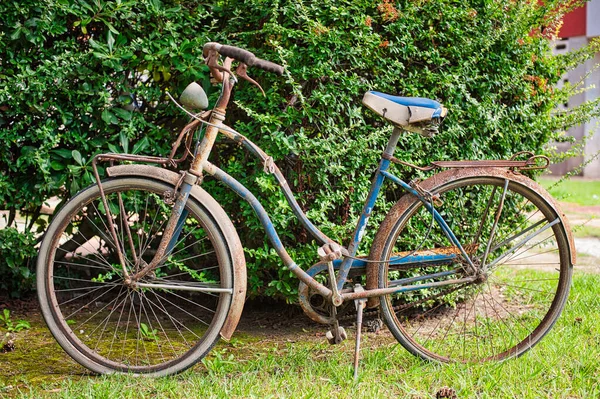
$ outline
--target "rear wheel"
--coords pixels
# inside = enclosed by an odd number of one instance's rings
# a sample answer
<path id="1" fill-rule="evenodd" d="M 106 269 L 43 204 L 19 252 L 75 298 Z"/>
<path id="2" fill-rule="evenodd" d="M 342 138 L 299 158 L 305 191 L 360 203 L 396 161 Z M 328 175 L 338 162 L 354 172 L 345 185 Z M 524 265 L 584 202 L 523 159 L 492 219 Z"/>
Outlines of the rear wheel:
<path id="1" fill-rule="evenodd" d="M 125 284 L 113 237 L 108 227 L 106 212 L 110 212 L 116 231 L 118 244 L 124 251 L 127 272 L 132 275 L 152 260 L 171 212 L 172 186 L 149 179 L 132 178 L 106 180 L 102 185 L 108 202 L 108 210 L 104 208 L 97 185 L 91 186 L 79 193 L 57 213 L 42 243 L 38 260 L 38 292 L 43 315 L 51 331 L 61 346 L 79 363 L 97 373 L 125 372 L 158 376 L 172 374 L 186 369 L 205 356 L 218 340 L 230 306 L 233 286 L 232 261 L 222 233 L 206 208 L 190 197 L 184 212 L 186 216 L 177 240 L 169 255 L 164 258 L 157 268 L 141 279 L 138 286 Z"/>
<path id="2" fill-rule="evenodd" d="M 473 176 L 445 182 L 429 191 L 441 200 L 435 207 L 456 236 L 473 263 L 474 270 L 437 223 L 432 223 L 432 215 L 421 202 L 415 199 L 400 214 L 392 208 L 375 240 L 381 240 L 373 259 L 393 262 L 379 264 L 379 287 L 412 286 L 408 291 L 381 297 L 382 311 L 389 329 L 400 343 L 413 354 L 428 360 L 472 362 L 502 359 L 520 355 L 536 344 L 551 328 L 560 314 L 568 295 L 572 272 L 566 230 L 554 209 L 543 197 L 522 182 L 494 176 Z M 438 286 L 430 284 L 465 278 L 473 275 L 474 281 Z M 410 282 L 405 279 L 428 275 L 432 277 Z"/>

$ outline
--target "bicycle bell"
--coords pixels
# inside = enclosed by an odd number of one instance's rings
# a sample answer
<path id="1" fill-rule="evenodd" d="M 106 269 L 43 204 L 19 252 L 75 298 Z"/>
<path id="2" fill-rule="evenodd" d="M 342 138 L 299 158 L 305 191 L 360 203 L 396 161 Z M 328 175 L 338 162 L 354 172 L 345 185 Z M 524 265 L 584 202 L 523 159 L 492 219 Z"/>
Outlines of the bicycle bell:
<path id="1" fill-rule="evenodd" d="M 195 82 L 191 82 L 185 89 L 181 95 L 179 99 L 182 104 L 187 108 L 191 110 L 202 110 L 207 109 L 209 104 L 206 93 L 200 85 Z"/>

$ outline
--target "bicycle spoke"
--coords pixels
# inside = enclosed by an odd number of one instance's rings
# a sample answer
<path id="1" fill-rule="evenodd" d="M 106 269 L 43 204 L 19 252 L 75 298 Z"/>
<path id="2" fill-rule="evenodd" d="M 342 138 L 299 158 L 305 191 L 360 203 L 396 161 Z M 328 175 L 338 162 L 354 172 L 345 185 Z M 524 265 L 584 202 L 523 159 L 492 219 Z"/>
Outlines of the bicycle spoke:
<path id="1" fill-rule="evenodd" d="M 82 294 L 69 300 L 65 301 L 59 303 L 60 306 L 63 306 L 71 302 L 73 302 L 90 294 L 100 289 L 107 289 L 111 287 L 113 288 L 118 285 L 120 285 L 115 283 L 115 284 L 102 285 L 91 291 Z"/>
<path id="2" fill-rule="evenodd" d="M 94 302 L 96 302 L 101 298 L 107 294 L 109 292 L 116 288 L 116 286 L 111 288 L 103 294 L 98 297 L 94 298 L 93 300 L 82 306 L 77 310 L 69 315 L 70 316 L 65 317 L 66 320 L 70 319 L 73 315 L 77 313 L 84 308 L 86 308 Z M 97 315 L 108 306 L 112 302 L 109 302 L 109 303 L 95 313 L 83 322 L 78 324 L 76 328 L 76 329 L 80 329 L 90 320 Z"/>
<path id="3" fill-rule="evenodd" d="M 177 309 L 181 311 L 194 319 L 208 326 L 208 323 L 198 318 L 189 312 L 177 305 L 165 298 L 155 292 L 153 293 L 158 297 L 163 299 L 163 300 L 171 305 Z"/>
<path id="4" fill-rule="evenodd" d="M 121 363 L 123 364 L 127 364 L 125 357 L 126 353 L 125 352 L 125 348 L 126 346 L 128 333 L 130 324 L 131 316 L 134 306 L 134 296 L 135 292 L 131 289 L 128 296 L 130 304 L 126 326 L 124 337 L 122 341 L 122 347 L 121 354 L 122 352 Z M 136 348 L 136 354 L 137 352 L 137 346 Z"/>
<path id="5" fill-rule="evenodd" d="M 96 342 L 96 346 L 95 346 L 94 350 L 98 350 L 98 345 L 100 342 L 105 331 L 111 316 L 112 316 L 116 308 L 118 308 L 122 302 L 117 305 L 112 307 L 114 308 L 110 311 L 110 312 L 98 326 L 87 335 L 91 335 L 90 336 L 94 334 L 96 330 L 100 327 L 101 323 L 103 325 L 102 330 L 98 339 Z M 123 288 L 123 286 L 121 286 L 121 288 L 117 296 L 111 303 L 114 301 L 115 303 L 120 299 Z M 125 297 L 126 299 L 126 295 L 124 295 Z M 124 298 L 123 301 L 125 300 Z"/>
<path id="6" fill-rule="evenodd" d="M 505 180 L 504 186 L 496 213 L 494 221 L 488 240 L 487 246 L 482 259 L 481 263 L 484 269 L 486 268 L 486 264 L 487 258 L 490 252 L 490 248 L 495 235 L 497 226 L 503 210 L 505 200 L 509 182 L 508 180 Z"/>
<path id="7" fill-rule="evenodd" d="M 112 353 L 113 348 L 115 341 L 117 337 L 117 333 L 119 326 L 121 322 L 122 316 L 125 309 L 126 303 L 129 298 L 129 292 L 127 292 L 123 301 L 124 301 L 122 306 L 121 307 L 121 311 L 119 315 L 119 317 L 115 325 L 114 333 L 113 334 L 108 353 L 106 356 L 109 357 Z M 126 338 L 126 333 L 125 336 Z"/>
<path id="8" fill-rule="evenodd" d="M 111 264 L 104 257 L 100 252 L 94 252 L 92 253 L 98 260 L 87 258 L 85 258 L 87 262 L 88 261 L 89 261 L 95 264 L 108 267 L 110 269 L 112 268 Z M 68 254 L 70 253 L 77 254 L 73 252 L 75 251 L 68 251 L 59 247 L 56 249 L 64 252 Z M 76 242 L 77 243 L 78 242 L 74 240 L 74 242 Z"/>
<path id="9" fill-rule="evenodd" d="M 64 264 L 64 265 L 73 266 L 84 268 L 100 269 L 101 270 L 112 271 L 112 268 L 103 265 L 102 267 L 100 266 L 95 266 L 87 264 L 81 264 L 63 261 L 59 261 L 55 260 L 55 263 Z"/>
<path id="10" fill-rule="evenodd" d="M 149 317 L 145 306 L 144 305 L 144 300 L 145 296 L 143 292 L 144 291 L 139 291 L 140 301 L 140 307 L 146 317 L 146 319 L 148 322 L 148 328 L 150 332 L 150 335 L 154 335 L 155 330 L 153 326 L 152 322 Z M 166 360 L 162 351 L 161 345 L 157 345 L 160 356 L 163 362 Z M 157 337 L 153 337 L 156 341 Z M 151 340 L 153 338 L 151 337 L 150 337 Z M 146 337 L 143 338 L 146 339 Z"/>
<path id="11" fill-rule="evenodd" d="M 169 345 L 175 357 L 178 355 L 178 354 L 173 345 L 167 333 L 160 322 L 159 318 L 154 310 L 154 308 L 152 305 L 152 303 L 149 298 L 145 297 L 149 305 L 149 307 L 153 314 L 155 319 L 156 319 L 159 326 Z M 185 342 L 185 337 L 184 340 Z"/>
<path id="12" fill-rule="evenodd" d="M 204 241 L 206 238 L 206 237 L 201 240 L 199 240 L 190 244 L 174 253 L 166 255 L 161 259 L 161 262 L 163 262 L 170 256 L 174 256 L 191 247 L 195 245 L 200 242 Z M 180 261 L 182 262 L 193 258 L 187 258 L 182 260 Z"/>
<path id="13" fill-rule="evenodd" d="M 172 317 L 172 315 L 168 312 L 166 308 L 158 296 L 153 291 L 153 293 L 159 304 L 155 306 L 164 313 L 169 319 L 179 334 L 182 338 L 186 346 L 190 345 L 184 335 L 179 328 L 180 327 L 185 329 L 192 334 L 193 334 L 196 339 L 202 338 L 195 333 L 195 332 L 190 329 L 184 324 L 180 322 L 176 319 Z M 149 302 L 151 300 L 148 298 Z"/>
<path id="14" fill-rule="evenodd" d="M 100 232 L 102 231 L 88 216 L 88 219 L 92 224 L 95 228 L 97 232 L 101 235 L 101 237 L 106 243 L 111 245 L 112 247 L 116 249 L 116 244 L 110 239 L 114 239 L 114 237 L 106 236 L 102 233 Z M 94 208 L 99 219 L 102 223 L 105 229 L 105 231 L 110 232 L 110 230 L 107 225 L 104 221 L 101 215 L 101 214 L 95 204 L 93 203 L 94 202 L 90 203 Z M 106 209 L 107 217 L 110 217 L 109 212 L 110 211 Z"/>

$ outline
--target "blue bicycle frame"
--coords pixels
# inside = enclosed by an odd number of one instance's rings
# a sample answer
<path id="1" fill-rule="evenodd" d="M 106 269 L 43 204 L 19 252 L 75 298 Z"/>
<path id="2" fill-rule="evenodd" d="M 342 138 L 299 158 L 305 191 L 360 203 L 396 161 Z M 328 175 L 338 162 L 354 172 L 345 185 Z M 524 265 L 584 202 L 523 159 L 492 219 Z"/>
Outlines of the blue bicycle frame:
<path id="1" fill-rule="evenodd" d="M 285 178 L 270 156 L 243 135 L 223 124 L 225 117 L 225 110 L 235 81 L 225 79 L 223 83 L 222 94 L 211 114 L 209 121 L 191 115 L 205 124 L 207 128 L 198 146 L 190 169 L 187 175 L 201 177 L 205 173 L 215 177 L 249 203 L 258 217 L 267 234 L 270 242 L 285 265 L 291 271 L 303 282 L 325 297 L 332 297 L 333 290 L 316 281 L 314 277 L 314 270 L 309 274 L 295 263 L 286 250 L 267 213 L 258 200 L 245 186 L 222 170 L 209 162 L 208 157 L 219 132 L 243 147 L 263 162 L 265 172 L 273 174 L 293 212 L 310 234 L 322 245 L 335 242 L 318 229 L 307 217 L 298 204 Z M 460 252 L 471 272 L 476 270 L 470 258 L 443 218 L 434 207 L 431 196 L 426 192 L 424 196 L 408 184 L 392 174 L 388 170 L 401 132 L 400 128 L 395 128 L 384 151 L 372 182 L 370 190 L 350 243 L 347 248 L 347 255 L 333 264 L 338 270 L 334 290 L 341 292 L 352 268 L 365 268 L 366 262 L 355 257 L 383 183 L 388 180 L 398 185 L 421 201 L 453 245 L 458 249 L 449 253 L 433 253 L 425 255 L 417 252 L 393 257 L 388 261 L 390 265 L 402 265 L 453 262 Z M 395 281 L 394 287 L 371 289 L 359 292 L 342 293 L 341 300 L 347 300 L 378 296 L 406 291 L 474 281 L 476 273 L 461 278 L 430 282 L 412 286 L 405 286 L 411 282 L 450 276 L 459 273 L 459 269 L 446 272 L 426 275 L 413 279 Z M 184 206 L 189 192 L 196 179 L 184 179 L 179 189 L 179 199 L 175 202 L 173 214 L 167 226 L 174 233 L 166 244 L 166 254 L 170 253 L 177 241 L 184 221 L 187 216 Z"/>
<path id="2" fill-rule="evenodd" d="M 337 290 L 341 291 L 351 269 L 365 268 L 366 264 L 365 260 L 355 259 L 356 254 L 383 183 L 388 180 L 398 185 L 421 201 L 451 242 L 474 270 L 473 264 L 466 252 L 443 218 L 432 205 L 431 198 L 426 198 L 408 184 L 389 172 L 390 161 L 399 137 L 400 130 L 395 128 L 372 182 L 371 187 L 351 241 L 348 247 L 348 255 L 341 260 L 334 261 L 334 267 L 339 270 L 336 279 Z M 267 234 L 270 242 L 286 266 L 308 285 L 325 296 L 330 296 L 333 291 L 314 280 L 314 271 L 309 274 L 297 265 L 287 252 L 267 213 L 256 197 L 238 181 L 219 168 L 207 161 L 203 165 L 204 171 L 224 184 L 249 203 L 258 217 Z M 313 225 L 301 209 L 294 197 L 285 178 L 269 156 L 256 145 L 241 134 L 222 124 L 218 131 L 243 146 L 262 161 L 265 166 L 265 171 L 273 174 L 295 215 L 312 236 L 323 245 L 333 241 Z M 393 288 L 370 290 L 364 292 L 361 296 L 368 297 L 451 284 L 472 281 L 475 277 L 468 277 L 456 280 L 437 281 L 416 286 L 402 286 L 412 282 L 449 276 L 458 273 L 458 269 L 447 272 L 425 275 L 419 277 L 396 281 Z M 431 263 L 448 263 L 457 258 L 457 253 L 440 254 L 416 254 L 394 257 L 389 261 L 390 265 L 403 265 Z M 359 295 L 345 294 L 345 300 L 354 299 Z M 170 243 L 176 242 L 178 235 L 177 230 Z M 187 190 L 184 183 L 180 190 Z M 185 218 L 184 213 L 180 218 Z"/>

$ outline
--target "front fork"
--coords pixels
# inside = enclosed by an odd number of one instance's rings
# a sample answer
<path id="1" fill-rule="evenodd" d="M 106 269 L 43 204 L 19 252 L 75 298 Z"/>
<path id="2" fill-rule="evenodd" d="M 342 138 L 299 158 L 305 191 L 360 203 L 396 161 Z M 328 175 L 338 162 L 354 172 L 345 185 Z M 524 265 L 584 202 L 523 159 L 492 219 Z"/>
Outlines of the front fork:
<path id="1" fill-rule="evenodd" d="M 138 281 L 150 272 L 158 267 L 169 255 L 176 245 L 188 214 L 188 212 L 185 207 L 192 189 L 197 180 L 197 177 L 186 171 L 178 193 L 175 193 L 176 197 L 172 212 L 166 227 L 162 235 L 161 241 L 153 258 L 149 264 L 143 264 L 142 260 L 139 261 L 143 267 L 136 273 L 130 276 L 125 282 L 130 284 Z"/>

